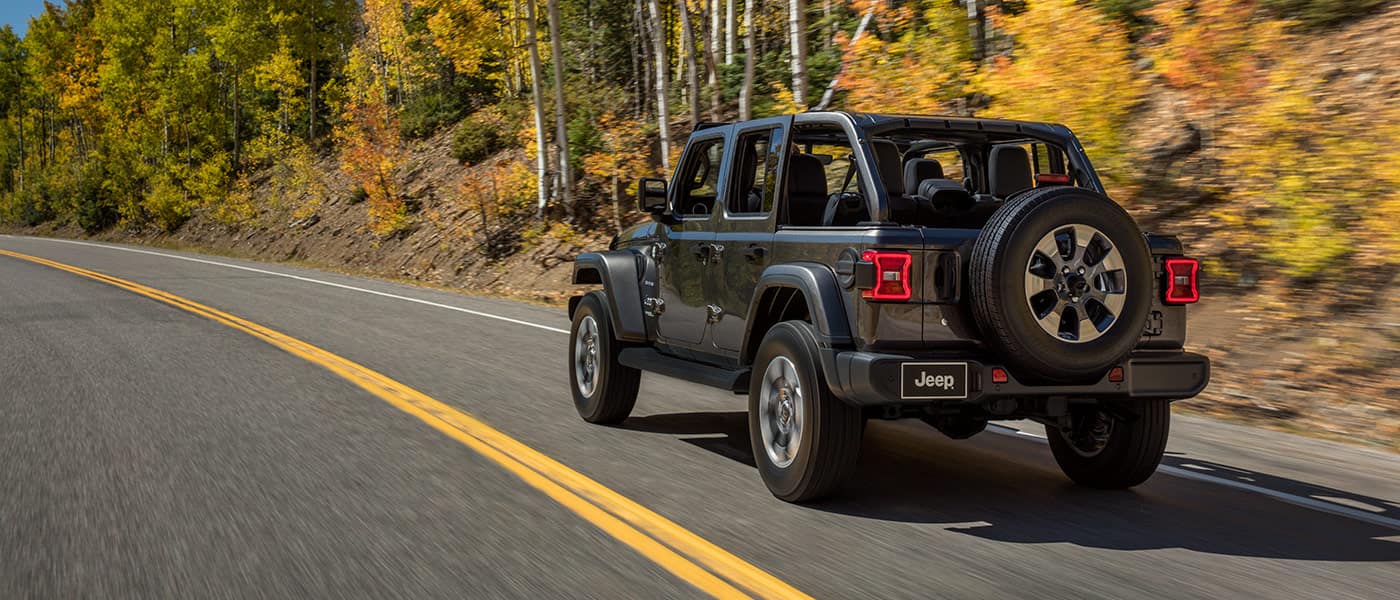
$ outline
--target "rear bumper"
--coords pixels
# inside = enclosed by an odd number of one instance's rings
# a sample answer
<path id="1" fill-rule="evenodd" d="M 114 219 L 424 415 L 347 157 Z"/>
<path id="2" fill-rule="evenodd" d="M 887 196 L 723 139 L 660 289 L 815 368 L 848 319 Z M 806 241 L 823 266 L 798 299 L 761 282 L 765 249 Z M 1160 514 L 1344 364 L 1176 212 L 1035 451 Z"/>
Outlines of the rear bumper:
<path id="1" fill-rule="evenodd" d="M 862 406 L 911 405 L 946 403 L 978 403 L 1001 398 L 1071 398 L 1120 399 L 1151 398 L 1176 400 L 1193 397 L 1205 389 L 1210 377 L 1209 358 L 1199 354 L 1183 352 L 1136 352 L 1122 363 L 1124 373 L 1122 382 L 1110 381 L 1108 372 L 1098 382 L 1081 385 L 1033 385 L 1022 383 L 1011 372 L 1006 383 L 992 383 L 991 369 L 1005 366 L 1001 363 L 964 358 L 898 355 L 851 351 L 829 351 L 823 357 L 828 385 L 836 395 L 849 403 Z M 900 365 L 906 362 L 930 360 L 968 362 L 967 397 L 953 400 L 906 399 L 901 396 Z"/>

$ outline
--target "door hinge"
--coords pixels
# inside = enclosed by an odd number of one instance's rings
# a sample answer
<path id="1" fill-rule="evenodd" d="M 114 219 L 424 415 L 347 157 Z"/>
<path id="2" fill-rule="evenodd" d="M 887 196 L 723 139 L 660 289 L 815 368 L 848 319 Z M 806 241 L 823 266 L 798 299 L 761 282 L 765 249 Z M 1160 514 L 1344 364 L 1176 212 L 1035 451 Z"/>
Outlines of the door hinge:
<path id="1" fill-rule="evenodd" d="M 656 317 L 662 314 L 665 309 L 665 303 L 661 298 L 655 297 L 648 297 L 643 300 L 644 314 L 649 317 Z"/>
<path id="2" fill-rule="evenodd" d="M 709 304 L 707 307 L 707 322 L 712 324 L 718 322 L 723 312 L 723 308 L 714 304 Z"/>
<path id="3" fill-rule="evenodd" d="M 1159 311 L 1153 310 L 1149 314 L 1144 332 L 1144 335 L 1151 337 L 1160 336 L 1163 332 L 1163 313 Z"/>

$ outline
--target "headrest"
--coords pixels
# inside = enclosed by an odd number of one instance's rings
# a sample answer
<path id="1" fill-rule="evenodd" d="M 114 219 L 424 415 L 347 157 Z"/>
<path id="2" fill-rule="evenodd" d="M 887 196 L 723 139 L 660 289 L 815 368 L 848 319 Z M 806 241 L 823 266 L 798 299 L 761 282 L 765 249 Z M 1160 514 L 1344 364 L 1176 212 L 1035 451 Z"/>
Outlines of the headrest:
<path id="1" fill-rule="evenodd" d="M 937 160 L 924 158 L 918 158 L 907 161 L 904 165 L 904 195 L 913 196 L 917 194 L 919 184 L 926 179 L 941 179 L 945 177 L 941 164 Z"/>
<path id="2" fill-rule="evenodd" d="M 791 156 L 789 162 L 787 180 L 787 191 L 789 195 L 814 195 L 821 196 L 824 203 L 827 192 L 827 184 L 825 168 L 820 159 L 812 155 L 799 153 Z"/>
<path id="3" fill-rule="evenodd" d="M 959 183 L 951 180 L 939 178 L 925 179 L 919 184 L 917 197 L 929 201 L 932 206 L 941 209 L 964 209 L 970 207 L 974 202 L 972 195 Z"/>
<path id="4" fill-rule="evenodd" d="M 995 146 L 991 152 L 989 162 L 990 194 L 1003 199 L 1017 192 L 1034 187 L 1034 180 L 1028 152 L 1022 146 Z"/>
<path id="5" fill-rule="evenodd" d="M 873 140 L 871 146 L 876 159 L 875 169 L 890 196 L 895 195 L 904 190 L 904 185 L 900 155 L 897 144 L 886 140 Z"/>

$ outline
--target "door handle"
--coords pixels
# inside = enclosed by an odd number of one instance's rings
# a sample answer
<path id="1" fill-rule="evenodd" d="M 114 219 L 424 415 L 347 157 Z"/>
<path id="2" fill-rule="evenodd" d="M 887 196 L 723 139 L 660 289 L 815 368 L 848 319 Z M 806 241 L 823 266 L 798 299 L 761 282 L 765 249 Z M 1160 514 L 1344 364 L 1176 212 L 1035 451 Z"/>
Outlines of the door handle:
<path id="1" fill-rule="evenodd" d="M 759 262 L 766 256 L 766 247 L 756 244 L 751 244 L 745 248 L 743 253 L 746 259 L 751 262 Z"/>
<path id="2" fill-rule="evenodd" d="M 706 262 L 711 256 L 713 249 L 711 245 L 707 243 L 696 243 L 691 246 L 692 252 L 696 259 L 702 262 Z"/>

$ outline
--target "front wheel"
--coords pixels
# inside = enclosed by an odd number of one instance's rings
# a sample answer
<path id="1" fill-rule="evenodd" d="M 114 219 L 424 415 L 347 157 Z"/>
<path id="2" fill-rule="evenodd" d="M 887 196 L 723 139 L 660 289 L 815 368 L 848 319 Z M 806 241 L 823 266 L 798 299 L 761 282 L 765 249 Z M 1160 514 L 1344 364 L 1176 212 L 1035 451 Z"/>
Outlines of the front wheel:
<path id="1" fill-rule="evenodd" d="M 859 454 L 863 430 L 863 420 L 860 411 L 832 395 L 822 375 L 815 334 L 809 323 L 788 321 L 774 326 L 765 336 L 758 350 L 750 383 L 749 424 L 751 443 L 757 467 L 765 484 L 776 497 L 789 502 L 805 502 L 830 494 L 851 470 Z"/>
<path id="2" fill-rule="evenodd" d="M 1068 427 L 1046 426 L 1047 439 L 1055 459 L 1065 474 L 1077 484 L 1097 489 L 1124 489 L 1144 483 L 1154 473 L 1164 454 L 1170 426 L 1170 402 L 1166 400 L 1146 400 L 1139 403 L 1135 414 L 1113 414 L 1100 410 L 1083 411 L 1072 415 Z"/>
<path id="3" fill-rule="evenodd" d="M 571 329 L 569 368 L 573 399 L 579 415 L 587 422 L 598 424 L 612 424 L 626 419 L 635 405 L 640 381 L 640 371 L 620 364 L 617 359 L 621 348 L 617 340 L 612 337 L 612 326 L 604 298 L 600 292 L 592 292 L 585 296 L 576 308 Z"/>

